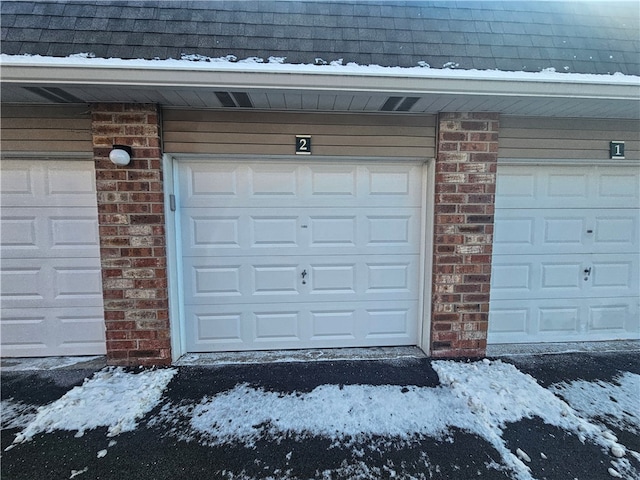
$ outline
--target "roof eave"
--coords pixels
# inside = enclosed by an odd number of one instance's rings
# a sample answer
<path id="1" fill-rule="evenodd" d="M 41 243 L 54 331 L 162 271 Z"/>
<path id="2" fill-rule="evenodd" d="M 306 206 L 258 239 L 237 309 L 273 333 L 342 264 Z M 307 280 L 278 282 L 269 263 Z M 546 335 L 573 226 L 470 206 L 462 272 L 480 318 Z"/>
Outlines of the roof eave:
<path id="1" fill-rule="evenodd" d="M 525 97 L 603 99 L 640 101 L 640 81 L 638 77 L 619 75 L 588 75 L 557 73 L 544 74 L 513 72 L 385 68 L 381 67 L 329 68 L 309 65 L 233 64 L 210 64 L 202 66 L 197 63 L 180 61 L 94 61 L 65 63 L 63 59 L 56 58 L 49 62 L 42 61 L 42 57 L 14 57 L 2 55 L 2 83 L 33 85 L 97 85 L 127 87 L 194 87 L 217 88 L 231 90 L 264 90 L 334 92 L 372 92 L 405 95 L 439 94 L 448 95 L 492 95 Z"/>

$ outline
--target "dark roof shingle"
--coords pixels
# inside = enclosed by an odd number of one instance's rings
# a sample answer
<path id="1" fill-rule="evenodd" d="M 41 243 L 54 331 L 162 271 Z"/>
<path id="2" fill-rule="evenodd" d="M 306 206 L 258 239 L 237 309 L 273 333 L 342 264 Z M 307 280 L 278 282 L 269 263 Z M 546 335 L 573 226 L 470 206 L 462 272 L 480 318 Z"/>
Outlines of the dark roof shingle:
<path id="1" fill-rule="evenodd" d="M 603 74 L 617 72 L 640 76 L 640 5 L 637 1 L 567 2 L 525 1 L 483 1 L 451 2 L 401 1 L 262 0 L 258 2 L 232 1 L 198 1 L 182 2 L 160 1 L 26 1 L 2 0 L 1 5 L 2 53 L 65 56 L 81 53 L 91 53 L 98 57 L 111 57 L 153 59 L 195 54 L 214 58 L 232 54 L 239 58 L 285 56 L 288 63 L 313 63 L 318 57 L 328 61 L 342 59 L 346 62 L 410 67 L 425 62 L 437 69 L 453 61 L 462 69 L 470 68 L 537 71 L 547 68 L 570 72 Z"/>

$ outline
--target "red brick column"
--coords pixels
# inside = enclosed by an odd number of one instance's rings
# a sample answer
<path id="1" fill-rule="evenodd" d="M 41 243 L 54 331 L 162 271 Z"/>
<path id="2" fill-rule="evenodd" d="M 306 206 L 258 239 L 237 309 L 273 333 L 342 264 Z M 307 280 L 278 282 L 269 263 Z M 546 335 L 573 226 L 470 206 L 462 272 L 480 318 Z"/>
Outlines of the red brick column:
<path id="1" fill-rule="evenodd" d="M 438 149 L 436 166 L 433 276 L 431 349 L 431 355 L 435 357 L 476 357 L 485 355 L 488 322 L 494 214 L 495 187 L 498 143 L 499 115 L 491 113 L 442 113 L 439 118 Z"/>
<path id="2" fill-rule="evenodd" d="M 92 106 L 93 151 L 96 169 L 98 208 L 106 337 L 107 360 L 110 365 L 165 365 L 171 362 L 163 196 L 162 157 L 160 141 L 159 111 L 155 105 L 99 104 Z M 131 163 L 126 166 L 115 166 L 108 158 L 113 144 L 131 145 L 133 151 Z"/>

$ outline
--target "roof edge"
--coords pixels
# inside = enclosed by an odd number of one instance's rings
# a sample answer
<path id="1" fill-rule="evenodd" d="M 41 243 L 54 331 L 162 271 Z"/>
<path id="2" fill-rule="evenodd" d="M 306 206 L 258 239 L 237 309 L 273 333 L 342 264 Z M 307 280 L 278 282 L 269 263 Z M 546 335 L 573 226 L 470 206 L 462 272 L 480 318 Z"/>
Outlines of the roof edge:
<path id="1" fill-rule="evenodd" d="M 92 58 L 82 55 L 67 57 L 51 57 L 1 54 L 0 59 L 2 70 L 1 81 L 5 83 L 41 85 L 96 85 L 150 87 L 213 87 L 233 90 L 254 88 L 275 90 L 377 92 L 411 94 L 435 94 L 525 96 L 551 98 L 584 98 L 640 100 L 640 77 L 620 74 L 606 75 L 563 73 L 547 70 L 535 73 L 479 70 L 436 69 L 424 67 L 390 67 L 335 64 L 324 66 L 246 61 L 232 62 L 225 59 L 209 59 L 209 61 L 173 60 L 135 60 Z"/>

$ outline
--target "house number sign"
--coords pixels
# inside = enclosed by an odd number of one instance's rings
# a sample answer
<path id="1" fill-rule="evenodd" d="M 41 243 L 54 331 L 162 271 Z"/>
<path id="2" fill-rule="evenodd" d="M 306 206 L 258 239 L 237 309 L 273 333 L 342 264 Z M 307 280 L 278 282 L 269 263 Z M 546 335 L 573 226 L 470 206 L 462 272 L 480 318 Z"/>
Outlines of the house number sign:
<path id="1" fill-rule="evenodd" d="M 611 141 L 610 144 L 610 159 L 618 158 L 619 159 L 623 159 L 625 158 L 624 147 L 625 146 L 623 141 Z"/>
<path id="2" fill-rule="evenodd" d="M 295 154 L 304 154 L 309 155 L 312 153 L 311 146 L 311 135 L 296 135 L 296 141 Z"/>

